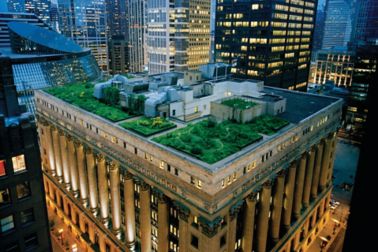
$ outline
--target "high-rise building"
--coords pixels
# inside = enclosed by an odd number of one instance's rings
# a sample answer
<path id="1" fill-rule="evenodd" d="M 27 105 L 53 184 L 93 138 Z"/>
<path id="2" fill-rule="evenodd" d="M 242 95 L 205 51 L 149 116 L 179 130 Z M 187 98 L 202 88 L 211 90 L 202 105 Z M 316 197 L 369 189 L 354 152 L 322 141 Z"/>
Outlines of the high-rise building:
<path id="1" fill-rule="evenodd" d="M 361 0 L 355 5 L 356 11 L 352 37 L 351 43 L 357 43 L 360 41 L 368 41 L 373 43 L 378 44 L 378 2 L 373 0 Z"/>
<path id="2" fill-rule="evenodd" d="M 61 33 L 66 36 L 71 38 L 82 47 L 91 49 L 92 53 L 96 59 L 99 66 L 103 71 L 107 72 L 109 67 L 108 64 L 109 61 L 108 56 L 108 47 L 107 43 L 108 41 L 106 29 L 106 11 L 105 0 L 90 0 L 86 1 L 76 0 L 58 0 L 59 28 Z"/>
<path id="3" fill-rule="evenodd" d="M 200 65 L 208 63 L 210 59 L 210 4 L 210 0 L 203 1 L 199 0 L 178 1 L 172 2 L 167 0 L 163 1 L 147 1 L 147 24 L 148 28 L 147 39 L 148 61 L 148 69 L 150 74 L 162 73 L 172 71 L 196 70 Z"/>
<path id="4" fill-rule="evenodd" d="M 112 74 L 118 74 L 125 73 L 129 72 L 129 51 L 128 44 L 124 36 L 120 35 L 121 36 L 112 36 L 112 37 L 109 42 L 109 60 L 110 58 L 109 66 Z"/>
<path id="5" fill-rule="evenodd" d="M 16 88 L 13 82 L 12 63 L 8 57 L 1 55 L 0 60 L 0 162 L 0 246 L 2 251 L 36 251 L 40 252 L 51 251 L 49 228 L 41 167 L 41 162 L 38 144 L 38 140 L 34 116 L 29 112 L 25 112 L 25 107 L 18 104 Z"/>
<path id="6" fill-rule="evenodd" d="M 130 72 L 143 72 L 147 63 L 147 29 L 146 10 L 147 0 L 128 0 L 127 3 L 128 25 L 128 35 Z"/>
<path id="7" fill-rule="evenodd" d="M 128 43 L 128 28 L 126 10 L 126 0 L 106 0 L 107 24 L 108 39 L 109 59 L 109 68 L 111 74 L 124 73 L 129 72 Z"/>
<path id="8" fill-rule="evenodd" d="M 309 71 L 312 39 L 314 28 L 317 1 L 307 0 L 298 0 L 282 2 L 278 0 L 270 1 L 266 0 L 262 1 L 252 0 L 243 1 L 219 0 L 217 3 L 215 45 L 216 60 L 234 64 L 231 70 L 235 77 L 244 78 L 251 78 L 263 80 L 266 85 L 289 89 L 306 90 Z"/>
<path id="9" fill-rule="evenodd" d="M 327 50 L 322 50 L 317 53 L 316 67 L 314 75 L 311 81 L 313 83 L 320 84 L 324 84 L 329 81 L 333 82 L 334 85 L 339 86 L 350 87 L 352 83 L 352 79 L 354 66 L 354 53 L 352 52 L 346 51 L 342 48 L 334 48 Z"/>
<path id="10" fill-rule="evenodd" d="M 317 53 L 322 47 L 322 44 L 324 29 L 325 15 L 324 8 L 318 8 L 317 12 L 315 25 L 313 38 L 312 47 L 312 57 L 311 61 L 313 62 L 316 61 Z"/>
<path id="11" fill-rule="evenodd" d="M 48 25 L 50 25 L 50 15 L 51 1 L 49 0 L 7 0 L 8 2 L 8 11 L 11 12 L 22 12 L 33 13 L 40 19 Z"/>
<path id="12" fill-rule="evenodd" d="M 0 13 L 0 54 L 8 57 L 13 73 L 13 82 L 16 88 L 20 106 L 24 104 L 29 112 L 34 113 L 35 109 L 33 94 L 34 90 L 42 88 L 80 81 L 91 81 L 100 77 L 100 70 L 90 50 L 82 48 L 71 40 L 56 32 L 50 29 L 40 20 L 34 14 L 22 13 Z"/>
<path id="13" fill-rule="evenodd" d="M 210 65 L 201 72 L 191 71 L 184 73 L 180 82 L 176 73 L 152 77 L 153 81 L 148 85 L 140 80 L 124 81 L 118 76 L 113 80 L 95 86 L 95 95 L 101 98 L 103 90 L 111 85 L 122 89 L 137 92 L 123 98 L 134 99 L 121 106 L 141 100 L 135 96 L 143 94 L 146 99 L 135 108 L 145 114 L 199 120 L 190 124 L 182 120 L 144 118 L 130 119 L 124 123 L 125 114 L 114 117 L 94 111 L 97 115 L 81 109 L 67 101 L 65 86 L 59 88 L 36 92 L 37 107 L 43 152 L 45 185 L 48 201 L 62 211 L 75 234 L 83 237 L 89 247 L 103 251 L 242 251 L 304 251 L 315 241 L 321 230 L 330 218 L 329 203 L 331 197 L 333 161 L 335 154 L 336 132 L 340 122 L 342 101 L 338 99 L 264 86 L 262 81 L 227 79 L 227 69 Z M 152 91 L 160 86 L 165 86 L 164 92 L 159 93 Z M 177 86 L 178 82 L 188 83 L 185 87 Z M 87 92 L 92 95 L 93 87 L 88 87 Z M 211 75 L 218 79 L 206 79 Z M 206 120 L 210 114 L 214 120 Z"/>
<path id="14" fill-rule="evenodd" d="M 327 0 L 325 10 L 325 19 L 323 37 L 322 45 L 322 49 L 328 49 L 334 47 L 346 47 L 351 38 L 352 26 L 352 0 Z"/>
<path id="15" fill-rule="evenodd" d="M 57 4 L 53 3 L 51 4 L 50 13 L 50 27 L 54 29 L 54 30 L 59 32 L 59 25 L 58 12 L 58 8 Z"/>

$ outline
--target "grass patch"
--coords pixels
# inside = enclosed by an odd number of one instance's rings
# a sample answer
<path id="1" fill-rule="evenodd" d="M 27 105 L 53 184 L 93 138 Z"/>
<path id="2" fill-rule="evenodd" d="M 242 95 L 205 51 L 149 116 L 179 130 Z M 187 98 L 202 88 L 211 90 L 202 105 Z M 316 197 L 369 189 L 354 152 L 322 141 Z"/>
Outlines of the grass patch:
<path id="1" fill-rule="evenodd" d="M 208 120 L 204 120 L 195 124 L 189 124 L 188 126 L 155 138 L 153 138 L 154 141 L 167 146 L 171 147 L 195 157 L 207 163 L 212 164 L 236 152 L 253 143 L 262 139 L 262 136 L 258 133 L 275 132 L 277 128 L 282 127 L 288 124 L 288 122 L 282 119 L 269 116 L 262 116 L 250 123 L 244 124 L 235 123 L 228 120 L 218 124 Z"/>
<path id="2" fill-rule="evenodd" d="M 225 100 L 221 102 L 221 104 L 234 108 L 244 110 L 252 107 L 258 104 L 256 103 L 251 101 L 247 101 L 240 98 L 235 98 L 233 99 Z"/>
<path id="3" fill-rule="evenodd" d="M 50 88 L 44 91 L 50 94 L 67 102 L 95 114 L 114 122 L 126 119 L 132 116 L 121 110 L 120 106 L 115 106 L 107 105 L 103 103 L 96 99 L 93 95 L 94 86 L 91 84 L 67 84 L 67 85 Z"/>
<path id="4" fill-rule="evenodd" d="M 140 119 L 121 123 L 120 126 L 126 129 L 132 130 L 133 131 L 144 136 L 150 136 L 157 133 L 176 127 L 177 126 L 173 123 L 163 118 L 158 117 L 154 118 L 149 118 L 143 117 Z"/>

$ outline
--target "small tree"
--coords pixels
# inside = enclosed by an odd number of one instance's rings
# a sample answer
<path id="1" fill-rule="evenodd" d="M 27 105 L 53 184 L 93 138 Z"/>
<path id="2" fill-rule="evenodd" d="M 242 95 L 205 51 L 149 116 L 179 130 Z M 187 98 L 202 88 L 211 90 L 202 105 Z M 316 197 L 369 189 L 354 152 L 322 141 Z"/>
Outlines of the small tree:
<path id="1" fill-rule="evenodd" d="M 106 104 L 113 105 L 118 105 L 119 101 L 119 90 L 117 88 L 113 87 L 107 87 L 103 89 L 103 99 Z"/>

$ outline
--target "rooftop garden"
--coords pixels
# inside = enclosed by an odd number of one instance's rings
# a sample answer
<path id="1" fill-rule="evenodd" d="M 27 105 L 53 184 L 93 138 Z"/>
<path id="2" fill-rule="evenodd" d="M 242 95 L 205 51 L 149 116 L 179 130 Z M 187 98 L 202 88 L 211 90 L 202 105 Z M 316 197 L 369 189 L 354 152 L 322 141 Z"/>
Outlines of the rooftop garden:
<path id="1" fill-rule="evenodd" d="M 173 123 L 165 119 L 160 117 L 152 118 L 142 117 L 142 118 L 135 120 L 121 123 L 120 126 L 124 128 L 135 132 L 146 137 L 166 130 L 171 129 L 176 127 L 176 124 Z"/>
<path id="2" fill-rule="evenodd" d="M 96 99 L 93 95 L 94 85 L 86 83 L 88 84 L 69 84 L 62 86 L 55 87 L 47 89 L 46 92 L 69 103 L 102 117 L 114 122 L 126 119 L 131 117 L 131 115 L 123 111 L 119 105 L 113 103 L 107 104 Z"/>
<path id="3" fill-rule="evenodd" d="M 221 104 L 237 109 L 241 109 L 242 110 L 248 109 L 258 104 L 256 103 L 251 101 L 247 101 L 243 99 L 239 98 L 233 98 L 235 99 L 230 99 L 222 101 Z"/>
<path id="4" fill-rule="evenodd" d="M 245 124 L 241 124 L 229 121 L 225 121 L 218 124 L 210 120 L 204 120 L 195 124 L 189 124 L 187 127 L 179 129 L 153 139 L 154 141 L 186 153 L 207 163 L 212 164 L 228 156 L 237 152 L 247 146 L 262 139 L 262 137 L 259 133 L 265 134 L 269 133 L 272 134 L 289 123 L 288 122 L 280 118 L 269 116 L 263 116 L 257 118 L 250 123 Z"/>

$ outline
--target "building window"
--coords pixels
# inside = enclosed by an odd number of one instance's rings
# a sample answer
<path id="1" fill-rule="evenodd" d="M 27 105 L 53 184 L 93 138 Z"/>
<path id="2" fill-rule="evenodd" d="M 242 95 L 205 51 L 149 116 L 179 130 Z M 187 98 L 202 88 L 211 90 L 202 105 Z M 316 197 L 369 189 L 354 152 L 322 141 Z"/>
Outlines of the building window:
<path id="1" fill-rule="evenodd" d="M 4 206 L 5 205 L 10 203 L 10 197 L 9 190 L 6 188 L 2 189 L 0 189 L 0 207 Z"/>
<path id="2" fill-rule="evenodd" d="M 192 176 L 190 176 L 190 183 L 194 185 L 195 183 L 195 178 Z"/>
<path id="3" fill-rule="evenodd" d="M 25 242 L 25 246 L 26 250 L 31 250 L 31 249 L 36 247 L 37 245 L 38 247 L 38 238 L 36 234 L 32 234 L 32 235 L 27 236 L 24 238 Z"/>
<path id="4" fill-rule="evenodd" d="M 200 190 L 202 187 L 202 181 L 198 179 L 197 186 Z"/>
<path id="5" fill-rule="evenodd" d="M 20 250 L 20 248 L 17 242 L 15 243 L 13 243 L 9 245 L 5 248 L 5 252 L 19 252 Z"/>
<path id="6" fill-rule="evenodd" d="M 13 215 L 9 215 L 9 216 L 4 217 L 0 219 L 1 229 L 1 233 L 7 232 L 8 231 L 14 229 L 15 225 L 14 227 L 14 222 Z"/>
<path id="7" fill-rule="evenodd" d="M 191 237 L 191 245 L 196 248 L 198 249 L 198 238 L 196 236 L 192 234 Z"/>
<path id="8" fill-rule="evenodd" d="M 21 224 L 27 224 L 33 222 L 35 220 L 34 217 L 33 209 L 27 209 L 29 210 L 21 211 L 20 216 Z"/>
<path id="9" fill-rule="evenodd" d="M 160 163 L 160 168 L 163 169 L 165 168 L 165 163 L 166 162 L 162 161 Z"/>
<path id="10" fill-rule="evenodd" d="M 31 192 L 30 191 L 29 182 L 26 181 L 20 184 L 16 185 L 16 189 L 17 199 L 20 199 L 30 196 Z"/>
<path id="11" fill-rule="evenodd" d="M 167 169 L 170 173 L 171 169 L 171 167 L 168 163 L 167 165 Z"/>
<path id="12" fill-rule="evenodd" d="M 138 154 L 138 150 L 135 146 L 134 149 L 134 154 L 138 155 L 136 154 Z"/>
<path id="13" fill-rule="evenodd" d="M 179 169 L 175 168 L 175 175 L 178 176 L 179 174 L 178 170 Z"/>
<path id="14" fill-rule="evenodd" d="M 174 108 L 172 111 L 172 116 L 175 116 L 176 114 L 176 110 Z"/>
<path id="15" fill-rule="evenodd" d="M 17 156 L 13 157 L 12 156 L 13 170 L 15 173 L 20 172 L 26 170 L 24 155 L 22 154 Z"/>
<path id="16" fill-rule="evenodd" d="M 5 176 L 6 174 L 5 160 L 0 160 L 0 177 Z"/>
<path id="17" fill-rule="evenodd" d="M 224 234 L 220 239 L 220 248 L 222 248 L 226 243 L 226 238 Z"/>

